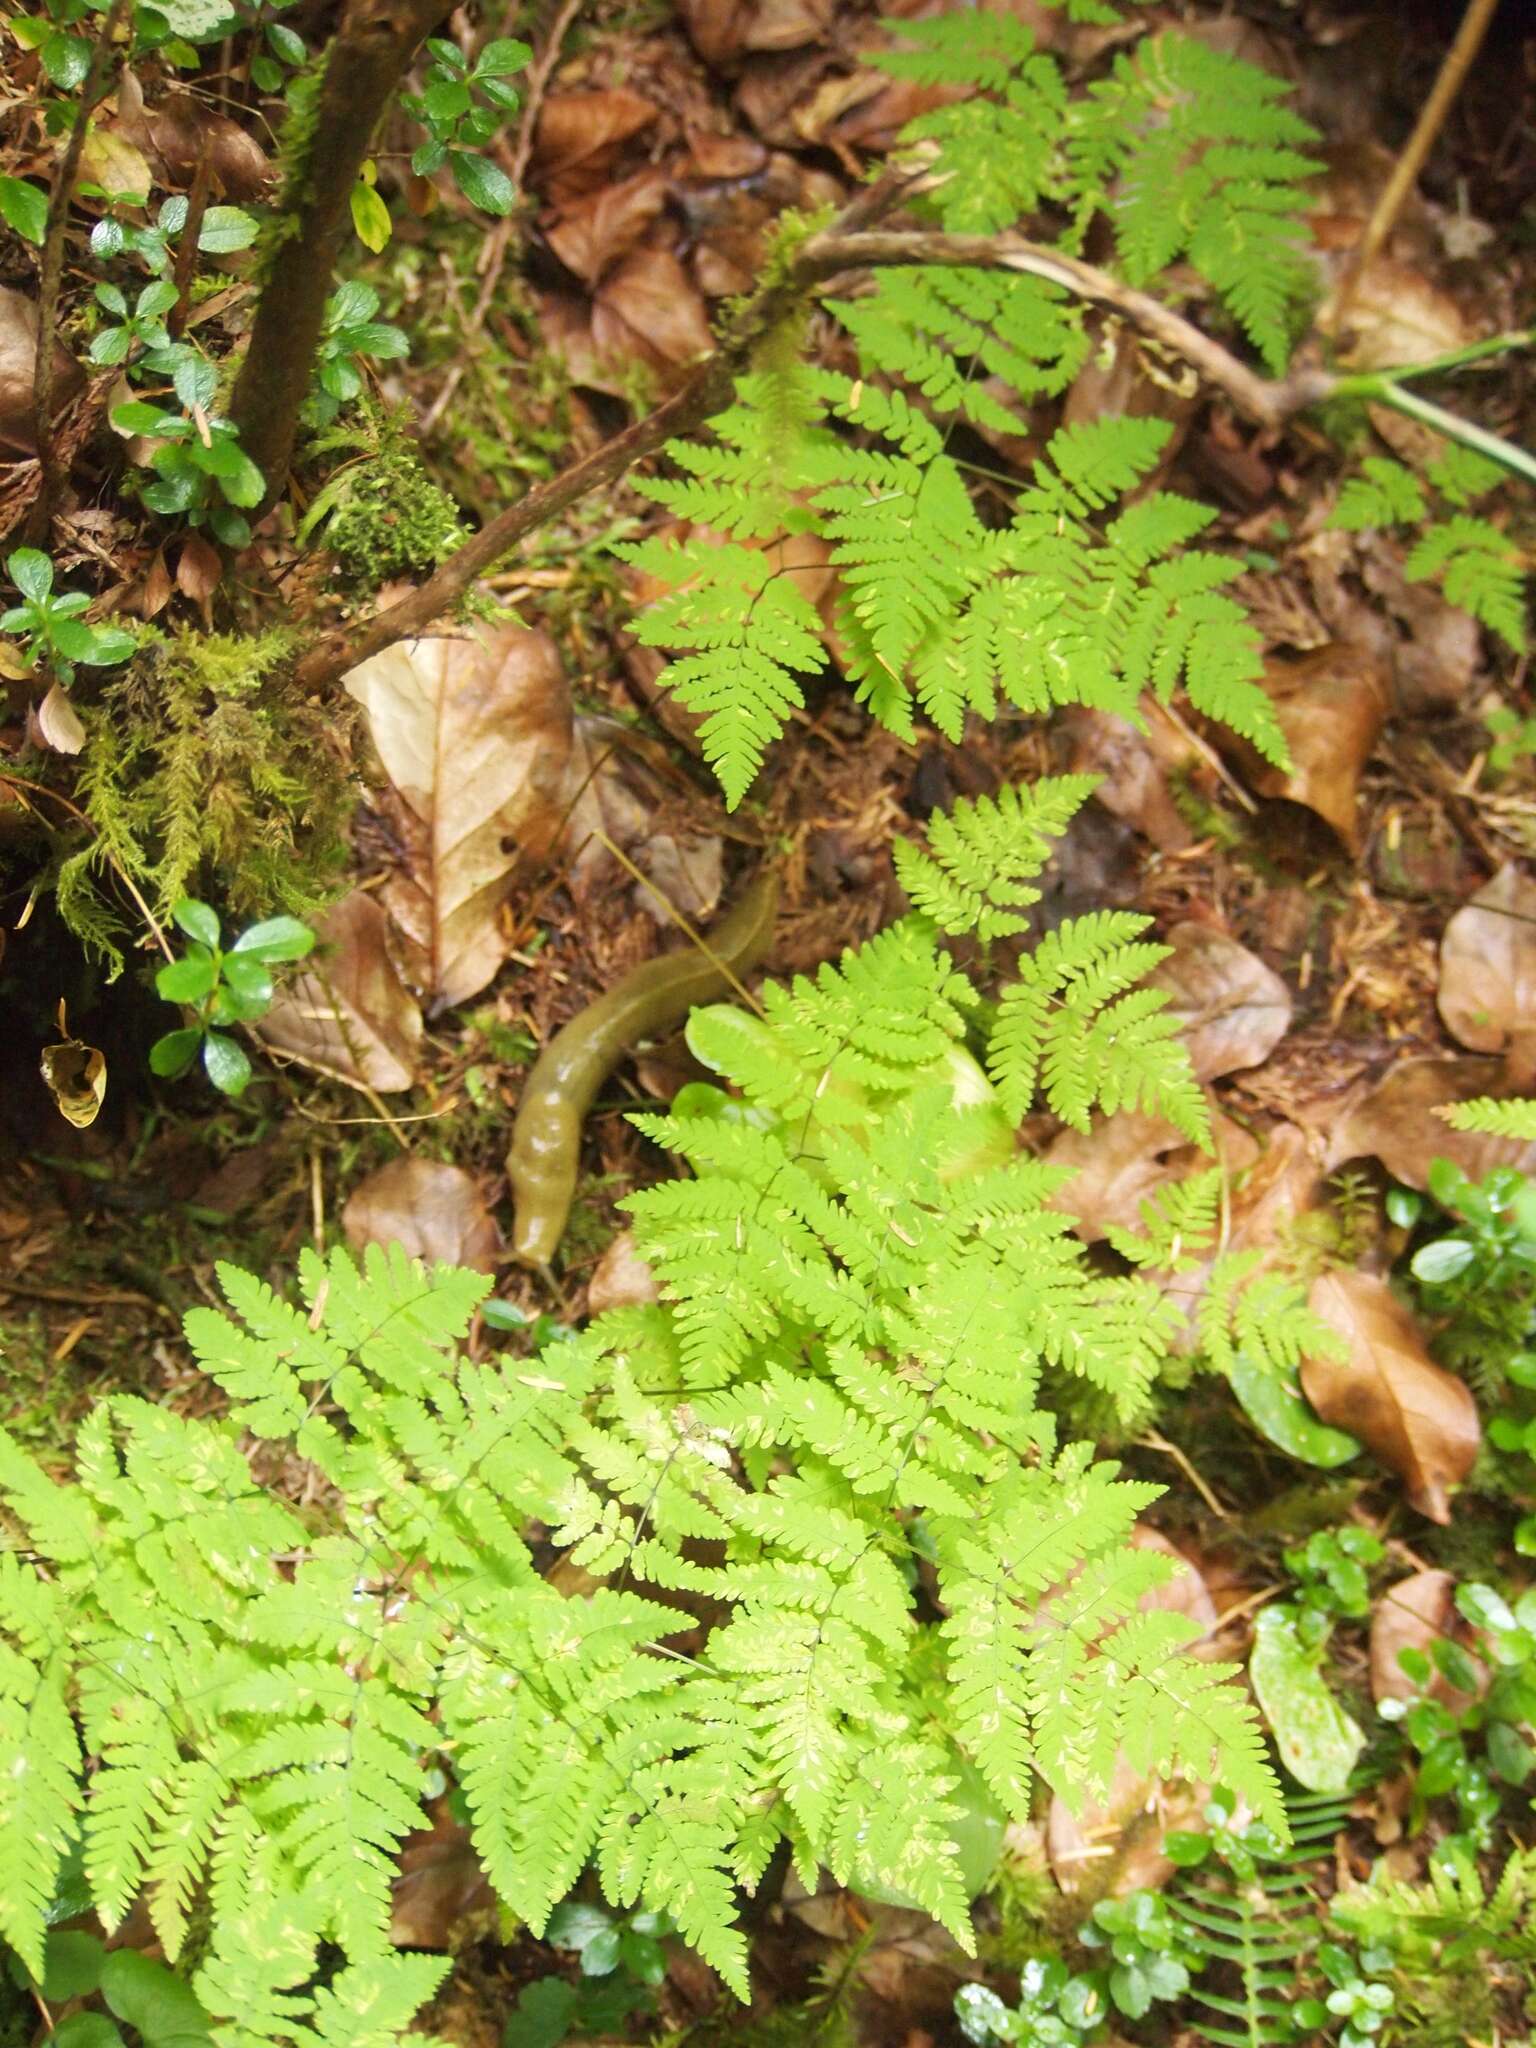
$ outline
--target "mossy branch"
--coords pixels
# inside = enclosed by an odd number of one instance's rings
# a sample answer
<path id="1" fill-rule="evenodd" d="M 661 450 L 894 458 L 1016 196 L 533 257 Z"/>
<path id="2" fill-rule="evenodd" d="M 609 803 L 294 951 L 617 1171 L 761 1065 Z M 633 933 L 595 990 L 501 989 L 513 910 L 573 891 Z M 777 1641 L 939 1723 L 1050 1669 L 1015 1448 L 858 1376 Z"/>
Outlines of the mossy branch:
<path id="1" fill-rule="evenodd" d="M 308 145 L 287 179 L 274 229 L 282 244 L 281 259 L 271 263 L 257 307 L 248 348 L 232 394 L 231 415 L 245 450 L 266 477 L 265 510 L 278 500 L 286 483 L 300 409 L 307 394 L 336 262 L 349 220 L 351 194 L 380 119 L 423 40 L 449 12 L 451 0 L 352 0 L 327 55 Z"/>

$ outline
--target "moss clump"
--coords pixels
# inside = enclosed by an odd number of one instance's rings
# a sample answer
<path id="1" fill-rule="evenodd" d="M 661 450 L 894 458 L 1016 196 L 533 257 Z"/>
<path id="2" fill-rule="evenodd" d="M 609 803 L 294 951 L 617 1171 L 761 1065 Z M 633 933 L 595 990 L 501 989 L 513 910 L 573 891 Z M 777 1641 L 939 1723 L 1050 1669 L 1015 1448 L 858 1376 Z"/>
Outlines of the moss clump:
<path id="1" fill-rule="evenodd" d="M 104 686 L 96 705 L 82 708 L 89 738 L 79 761 L 77 796 L 95 832 L 89 843 L 65 854 L 56 873 L 57 908 L 82 945 L 120 970 L 126 918 L 120 879 L 126 877 L 162 918 L 182 894 L 206 894 L 238 920 L 284 911 L 302 915 L 317 907 L 346 856 L 345 828 L 354 802 L 347 739 L 351 700 L 305 701 L 294 696 L 285 673 L 298 636 L 281 630 L 257 635 L 157 634 L 127 671 Z"/>
<path id="2" fill-rule="evenodd" d="M 318 535 L 333 554 L 345 580 L 355 588 L 371 591 L 390 578 L 430 573 L 468 537 L 452 497 L 429 477 L 408 430 L 404 411 L 364 402 L 356 416 L 310 443 L 310 454 L 345 453 L 349 458 L 325 483 L 309 508 L 298 536 L 301 542 Z"/>

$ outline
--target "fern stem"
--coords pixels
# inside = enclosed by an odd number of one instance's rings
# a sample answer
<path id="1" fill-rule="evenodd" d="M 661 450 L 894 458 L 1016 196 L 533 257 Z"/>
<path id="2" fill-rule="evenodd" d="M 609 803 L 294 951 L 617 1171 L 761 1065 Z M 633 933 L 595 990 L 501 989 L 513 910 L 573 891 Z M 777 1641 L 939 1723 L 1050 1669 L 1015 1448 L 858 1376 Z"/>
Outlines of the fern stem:
<path id="1" fill-rule="evenodd" d="M 1374 379 L 1364 378 L 1349 381 L 1355 388 L 1346 395 L 1367 396 L 1479 453 L 1527 481 L 1536 483 L 1536 453 L 1473 423 L 1404 387 L 1387 374 Z"/>

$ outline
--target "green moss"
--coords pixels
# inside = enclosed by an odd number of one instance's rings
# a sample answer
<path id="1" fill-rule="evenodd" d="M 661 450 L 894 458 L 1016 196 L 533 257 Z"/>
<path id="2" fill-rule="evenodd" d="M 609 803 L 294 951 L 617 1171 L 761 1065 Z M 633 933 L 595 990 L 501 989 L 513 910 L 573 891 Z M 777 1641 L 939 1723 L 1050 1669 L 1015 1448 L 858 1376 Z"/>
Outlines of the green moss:
<path id="1" fill-rule="evenodd" d="M 79 760 L 77 795 L 94 830 L 88 842 L 64 853 L 56 873 L 57 906 L 72 932 L 117 973 L 123 961 L 119 939 L 130 923 L 122 885 L 125 876 L 162 919 L 178 896 L 206 895 L 238 920 L 285 911 L 302 915 L 317 908 L 344 859 L 352 793 L 346 734 L 352 707 L 346 698 L 296 699 L 285 677 L 297 636 L 282 630 L 252 636 L 181 634 L 155 637 L 127 671 L 104 685 L 96 705 L 82 707 L 89 740 Z"/>
<path id="2" fill-rule="evenodd" d="M 389 578 L 430 573 L 468 538 L 452 497 L 428 476 L 407 426 L 405 412 L 364 401 L 348 420 L 310 443 L 312 457 L 341 453 L 345 458 L 316 495 L 299 531 L 300 542 L 316 536 L 330 549 L 345 580 L 357 590 L 372 591 Z"/>

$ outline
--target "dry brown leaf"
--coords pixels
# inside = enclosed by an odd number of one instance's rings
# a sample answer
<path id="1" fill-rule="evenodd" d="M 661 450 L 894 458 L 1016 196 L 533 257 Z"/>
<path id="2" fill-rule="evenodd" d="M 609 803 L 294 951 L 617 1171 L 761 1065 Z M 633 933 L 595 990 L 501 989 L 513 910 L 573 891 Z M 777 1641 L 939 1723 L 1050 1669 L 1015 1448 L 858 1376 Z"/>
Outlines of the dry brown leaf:
<path id="1" fill-rule="evenodd" d="M 558 178 L 567 189 L 576 189 L 570 173 L 580 165 L 584 176 L 581 182 L 589 186 L 600 181 L 606 160 L 626 141 L 656 121 L 659 110 L 652 102 L 626 89 L 551 93 L 545 98 L 538 117 L 532 163 L 541 186 Z"/>
<path id="2" fill-rule="evenodd" d="M 1536 1175 L 1536 1143 L 1455 1131 L 1433 1112 L 1440 1107 L 1485 1096 L 1520 1092 L 1510 1081 L 1503 1063 L 1490 1058 L 1420 1058 L 1403 1062 L 1332 1126 L 1325 1162 L 1329 1172 L 1356 1157 L 1375 1156 L 1394 1178 L 1420 1190 L 1426 1189 L 1429 1165 L 1437 1157 L 1448 1158 L 1473 1180 L 1480 1180 L 1497 1166 L 1509 1166 Z"/>
<path id="3" fill-rule="evenodd" d="M 272 164 L 255 139 L 235 119 L 187 93 L 172 90 L 152 110 L 146 106 L 137 74 L 125 69 L 119 81 L 117 133 L 159 171 L 159 182 L 175 187 L 189 186 L 201 162 L 207 160 L 216 194 L 231 201 L 245 201 L 263 198 L 274 176 Z"/>
<path id="4" fill-rule="evenodd" d="M 42 1049 L 40 1065 L 43 1079 L 61 1115 L 75 1128 L 86 1128 L 94 1123 L 104 1100 L 107 1082 L 106 1059 L 101 1051 L 69 1035 L 65 1005 L 62 999 L 57 1012 L 61 1041 Z"/>
<path id="5" fill-rule="evenodd" d="M 546 239 L 562 263 L 587 286 L 594 286 L 619 258 L 632 251 L 665 207 L 669 183 L 662 171 L 650 166 L 630 178 L 577 197 L 563 209 L 557 221 L 546 229 Z"/>
<path id="6" fill-rule="evenodd" d="M 1102 1239 L 1110 1228 L 1142 1230 L 1141 1203 L 1170 1182 L 1180 1180 L 1211 1165 L 1213 1160 L 1163 1119 L 1125 1111 L 1096 1123 L 1090 1134 L 1067 1129 L 1055 1136 L 1044 1155 L 1049 1164 L 1074 1168 L 1073 1179 L 1052 1199 L 1051 1205 L 1072 1217 L 1077 1235 L 1089 1244 Z M 1219 1157 L 1229 1172 L 1237 1172 L 1258 1158 L 1258 1145 L 1242 1128 L 1219 1115 L 1213 1118 L 1213 1136 Z"/>
<path id="7" fill-rule="evenodd" d="M 179 553 L 175 577 L 177 588 L 195 603 L 205 606 L 220 582 L 222 571 L 222 563 L 217 549 L 200 534 L 188 534 L 183 542 Z"/>
<path id="8" fill-rule="evenodd" d="M 432 638 L 398 644 L 348 672 L 344 686 L 364 708 L 377 752 L 414 825 L 409 868 L 393 876 L 384 892 L 392 915 L 410 943 L 422 983 L 441 1004 L 461 1003 L 493 979 L 510 946 L 499 915 L 519 860 L 538 860 L 550 849 L 562 821 L 561 797 L 571 745 L 571 699 L 558 654 L 546 635 L 504 627 L 481 638 Z"/>
<path id="9" fill-rule="evenodd" d="M 1389 534 L 1368 532 L 1350 537 L 1361 583 L 1401 625 L 1403 637 L 1393 636 L 1390 650 L 1399 711 L 1410 716 L 1464 704 L 1482 662 L 1482 631 L 1477 621 L 1463 608 L 1450 604 L 1432 584 L 1409 582 L 1404 572 L 1404 550 Z M 1360 604 L 1340 585 L 1351 631 L 1359 631 L 1362 613 L 1370 618 L 1373 608 Z"/>
<path id="10" fill-rule="evenodd" d="M 36 454 L 33 384 L 37 348 L 38 316 L 36 304 L 22 293 L 0 285 L 0 454 L 11 458 Z M 82 389 L 86 378 L 80 365 L 60 344 L 55 351 L 55 406 L 59 411 Z"/>
<path id="11" fill-rule="evenodd" d="M 36 708 L 35 719 L 37 730 L 45 744 L 53 751 L 63 755 L 78 755 L 87 741 L 85 729 L 67 693 L 58 683 L 54 683 Z"/>
<path id="12" fill-rule="evenodd" d="M 1283 981 L 1257 956 L 1228 935 L 1192 920 L 1173 927 L 1165 936 L 1174 953 L 1151 974 L 1148 984 L 1171 994 L 1168 1014 L 1177 1020 L 1197 1077 L 1203 1081 L 1261 1064 L 1285 1034 L 1291 1020 L 1291 997 Z"/>
<path id="13" fill-rule="evenodd" d="M 97 118 L 91 122 L 80 156 L 80 176 L 114 195 L 132 195 L 140 205 L 147 203 L 154 183 L 153 171 L 143 151 L 111 122 Z"/>
<path id="14" fill-rule="evenodd" d="M 1303 1389 L 1320 1419 L 1357 1437 L 1383 1465 L 1403 1479 L 1410 1504 L 1430 1519 L 1443 1524 L 1450 1520 L 1449 1489 L 1467 1477 L 1479 1449 L 1480 1432 L 1475 1402 L 1466 1384 L 1433 1362 L 1417 1321 L 1378 1277 L 1352 1270 L 1321 1275 L 1310 1291 L 1309 1308 L 1345 1340 L 1348 1352 L 1341 1358 L 1307 1358 L 1300 1369 Z"/>
<path id="15" fill-rule="evenodd" d="M 1406 1648 L 1430 1654 L 1436 1641 L 1448 1640 L 1466 1648 L 1472 1633 L 1457 1612 L 1454 1597 L 1456 1581 L 1452 1572 L 1425 1568 L 1396 1583 L 1377 1599 L 1372 1614 L 1370 1634 L 1370 1677 L 1372 1696 L 1378 1702 L 1386 1698 L 1410 1700 L 1423 1689 L 1402 1668 L 1397 1655 Z M 1437 1669 L 1426 1686 L 1428 1694 L 1459 1716 L 1474 1703 L 1474 1697 L 1451 1685 Z"/>
<path id="16" fill-rule="evenodd" d="M 1145 731 L 1112 714 L 1074 705 L 1061 714 L 1060 727 L 1070 740 L 1072 772 L 1097 774 L 1096 800 L 1166 853 L 1179 851 L 1193 843 L 1193 835 L 1173 801 L 1168 779 L 1171 768 L 1186 766 L 1198 758 L 1192 745 L 1165 719 L 1152 719 Z"/>
<path id="17" fill-rule="evenodd" d="M 1339 643 L 1293 658 L 1267 660 L 1263 681 L 1293 758 L 1289 771 L 1264 763 L 1251 770 L 1250 779 L 1257 792 L 1300 803 L 1324 819 L 1352 851 L 1359 845 L 1358 784 L 1389 710 L 1389 682 L 1383 663 L 1365 649 Z"/>
<path id="18" fill-rule="evenodd" d="M 659 1299 L 655 1272 L 637 1250 L 633 1232 L 625 1230 L 613 1239 L 594 1268 L 588 1283 L 588 1315 L 595 1316 L 616 1308 L 652 1304 Z"/>
<path id="19" fill-rule="evenodd" d="M 370 1243 L 401 1245 L 408 1255 L 430 1265 L 441 1263 L 467 1267 L 486 1274 L 495 1273 L 501 1254 L 501 1235 L 471 1174 L 450 1164 L 405 1154 L 369 1175 L 353 1192 L 344 1206 L 341 1222 L 349 1243 L 357 1250 Z"/>
<path id="20" fill-rule="evenodd" d="M 1046 1844 L 1051 1870 L 1064 1893 L 1119 1897 L 1139 1889 L 1160 1889 L 1176 1868 L 1163 1849 L 1164 1840 L 1170 1832 L 1206 1832 L 1203 1809 L 1210 1796 L 1210 1787 L 1148 1779 L 1135 1771 L 1119 1758 L 1105 1801 L 1078 1800 L 1076 1813 L 1058 1793 L 1052 1799 L 1047 1823 Z"/>
<path id="21" fill-rule="evenodd" d="M 1315 318 L 1320 333 L 1340 340 L 1340 361 L 1353 370 L 1368 370 L 1429 362 L 1465 346 L 1474 335 L 1455 297 L 1432 282 L 1415 266 L 1383 254 L 1375 257 L 1354 284 L 1341 322 L 1337 292 L 1324 301 Z"/>
<path id="22" fill-rule="evenodd" d="M 1462 1044 L 1477 1052 L 1507 1052 L 1514 1069 L 1536 1073 L 1536 885 L 1509 862 L 1450 919 L 1441 942 L 1438 1008 L 1448 1031 Z"/>
<path id="23" fill-rule="evenodd" d="M 595 296 L 592 314 L 592 342 L 597 355 L 619 366 L 637 359 L 649 364 L 667 381 L 709 352 L 714 339 L 702 296 L 674 254 L 663 248 L 648 246 L 633 251 L 603 281 Z"/>
<path id="24" fill-rule="evenodd" d="M 485 1921 L 494 1928 L 496 1897 L 472 1846 L 467 1826 L 442 1814 L 431 1828 L 409 1836 L 402 1848 L 392 1888 L 390 1939 L 397 1947 L 444 1952 L 461 1945 L 467 1921 Z"/>
<path id="25" fill-rule="evenodd" d="M 372 896 L 359 889 L 337 904 L 316 927 L 322 950 L 311 967 L 281 988 L 270 1009 L 254 1028 L 267 1046 L 354 1086 L 380 1093 L 400 1092 L 414 1085 L 423 1024 L 421 1013 L 389 957 L 387 915 Z"/>
<path id="26" fill-rule="evenodd" d="M 706 63 L 717 66 L 729 63 L 747 52 L 777 52 L 805 47 L 825 36 L 832 17 L 831 0 L 755 0 L 745 6 L 741 0 L 680 0 L 679 9 L 693 45 Z"/>

